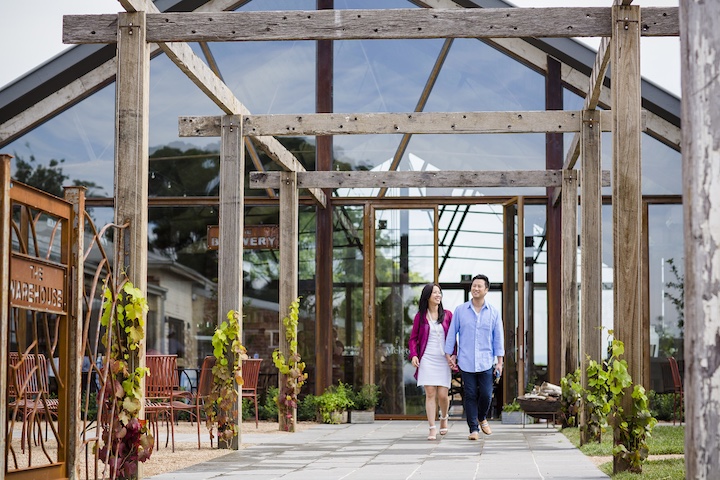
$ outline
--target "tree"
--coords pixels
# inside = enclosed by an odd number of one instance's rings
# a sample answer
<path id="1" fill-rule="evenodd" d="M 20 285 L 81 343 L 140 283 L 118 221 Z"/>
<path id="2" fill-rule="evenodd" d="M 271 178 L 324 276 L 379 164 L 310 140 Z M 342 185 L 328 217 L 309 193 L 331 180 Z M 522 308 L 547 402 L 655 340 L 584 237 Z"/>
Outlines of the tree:
<path id="1" fill-rule="evenodd" d="M 29 161 L 25 161 L 23 157 L 15 153 L 15 164 L 16 168 L 15 175 L 16 180 L 39 189 L 56 196 L 63 197 L 63 186 L 70 177 L 63 172 L 62 165 L 66 160 L 50 159 L 47 166 L 37 163 L 34 155 L 30 155 Z M 81 180 L 76 179 L 72 181 L 72 186 L 83 186 L 87 188 L 87 196 L 92 196 L 97 194 L 104 189 L 93 181 Z"/>

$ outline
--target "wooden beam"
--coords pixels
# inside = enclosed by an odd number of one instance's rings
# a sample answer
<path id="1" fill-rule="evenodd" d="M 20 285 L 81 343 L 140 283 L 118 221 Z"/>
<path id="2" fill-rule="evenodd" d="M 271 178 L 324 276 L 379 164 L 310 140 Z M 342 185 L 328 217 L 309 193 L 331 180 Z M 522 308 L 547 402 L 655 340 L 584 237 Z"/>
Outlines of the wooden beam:
<path id="1" fill-rule="evenodd" d="M 611 39 L 608 37 L 603 37 L 600 44 L 593 67 L 590 78 L 590 83 L 588 91 L 586 95 L 583 110 L 593 110 L 597 108 L 607 68 L 610 61 L 610 45 Z"/>
<path id="2" fill-rule="evenodd" d="M 11 220 L 12 216 L 10 190 L 12 181 L 11 172 L 11 155 L 0 154 L 0 306 L 0 344 L 5 352 L 9 342 L 10 309 L 8 308 L 10 301 L 10 263 L 11 241 Z M 0 420 L 0 436 L 3 440 L 3 445 L 6 445 L 8 425 L 8 397 L 9 384 L 8 367 L 8 354 L 4 353 L 0 359 Z M 0 471 L 4 475 L 8 468 L 7 460 L 8 456 L 3 448 L 3 452 L 0 456 Z"/>
<path id="3" fill-rule="evenodd" d="M 526 302 L 525 285 L 525 208 L 524 197 L 520 196 L 517 201 L 517 262 L 515 263 L 517 283 L 517 323 L 517 349 L 518 355 L 516 360 L 518 397 L 524 395 L 526 379 L 525 372 L 527 363 L 525 334 L 526 330 L 525 317 L 525 306 Z"/>
<path id="4" fill-rule="evenodd" d="M 577 196 L 578 182 L 578 172 L 570 170 L 563 170 L 563 189 L 565 193 L 562 197 L 562 214 L 561 277 L 561 344 L 562 348 L 561 359 L 561 377 L 573 372 L 578 368 L 578 341 L 579 337 L 578 308 L 577 259 L 577 218 L 578 200 Z"/>
<path id="5" fill-rule="evenodd" d="M 640 42 L 640 9 L 636 6 L 617 6 L 613 8 L 614 20 L 612 83 L 614 123 L 613 148 L 613 221 L 614 329 L 615 338 L 622 341 L 625 346 L 625 358 L 634 383 L 643 385 L 642 356 L 645 346 L 641 344 L 641 238 L 641 145 Z"/>
<path id="6" fill-rule="evenodd" d="M 71 412 L 67 419 L 67 471 L 69 479 L 73 480 L 82 479 L 80 461 L 81 453 L 84 446 L 82 439 L 81 417 L 75 413 L 83 410 L 81 377 L 75 372 L 82 372 L 83 354 L 83 325 L 84 287 L 85 283 L 84 272 L 85 244 L 85 187 L 64 187 L 64 199 L 72 205 L 72 215 L 68 222 L 71 234 L 69 236 L 71 241 L 68 247 L 70 274 L 68 283 L 72 294 L 68 296 L 68 315 L 67 358 L 68 372 L 66 384 L 68 406 L 63 410 Z"/>
<path id="7" fill-rule="evenodd" d="M 685 419 L 685 462 L 687 478 L 715 478 L 720 470 L 720 425 L 717 420 L 720 403 L 720 353 L 718 349 L 720 330 L 720 271 L 718 265 L 720 238 L 720 143 L 717 136 L 720 131 L 720 92 L 718 86 L 718 53 L 720 49 L 720 32 L 717 28 L 717 20 L 720 16 L 720 4 L 716 2 L 681 2 L 683 17 L 683 30 L 681 38 L 683 150 L 684 236 L 685 280 L 684 289 L 685 307 L 684 364 Z"/>
<path id="8" fill-rule="evenodd" d="M 278 136 L 331 135 L 378 134 L 398 134 L 411 133 L 424 134 L 541 133 L 552 132 L 563 133 L 580 131 L 581 119 L 581 111 L 550 111 L 492 112 L 430 112 L 345 114 L 341 113 L 324 113 L 297 115 L 249 115 L 243 117 L 245 135 Z M 179 136 L 218 136 L 219 116 L 184 116 L 179 118 Z M 608 111 L 602 113 L 601 127 L 610 132 L 612 124 L 612 114 Z"/>
<path id="9" fill-rule="evenodd" d="M 366 203 L 363 208 L 363 241 L 366 248 L 364 250 L 368 256 L 364 259 L 363 276 L 366 287 L 362 289 L 363 313 L 362 325 L 363 325 L 362 349 L 364 360 L 362 364 L 362 377 L 364 383 L 375 383 L 375 356 L 376 320 L 375 295 L 377 283 L 375 252 L 376 248 L 375 217 L 375 210 L 371 203 Z"/>
<path id="10" fill-rule="evenodd" d="M 125 272 L 136 287 L 146 294 L 147 268 L 147 205 L 149 110 L 149 48 L 145 40 L 145 13 L 118 13 L 117 31 L 119 36 L 116 89 L 116 106 L 115 193 L 116 202 L 115 223 L 119 225 L 130 223 L 128 243 L 116 242 L 119 255 L 115 270 Z"/>
<path id="11" fill-rule="evenodd" d="M 562 182 L 562 170 L 540 170 L 536 171 L 424 171 L 420 172 L 410 171 L 393 172 L 359 171 L 334 171 L 298 172 L 297 184 L 298 188 L 368 188 L 391 187 L 423 188 L 500 187 L 540 187 L 559 186 Z M 281 183 L 279 172 L 250 172 L 249 188 L 279 188 Z M 606 171 L 603 176 L 609 182 L 610 172 Z"/>
<path id="12" fill-rule="evenodd" d="M 524 333 L 516 326 L 517 310 L 516 292 L 519 287 L 518 282 L 522 281 L 524 277 L 517 278 L 516 265 L 525 261 L 524 257 L 520 262 L 516 254 L 516 237 L 521 239 L 524 233 L 518 233 L 518 223 L 516 222 L 519 199 L 515 197 L 503 203 L 503 246 L 502 269 L 503 273 L 502 290 L 502 317 L 506 319 L 504 323 L 505 346 L 505 357 L 503 379 L 503 399 L 511 399 L 524 394 L 525 383 L 524 378 L 525 362 Z"/>
<path id="13" fill-rule="evenodd" d="M 286 336 L 287 330 L 283 324 L 283 318 L 288 315 L 290 306 L 298 297 L 298 204 L 297 172 L 280 172 L 280 179 L 280 235 L 282 239 L 280 247 L 279 272 L 279 330 L 280 334 L 279 349 L 284 358 L 289 358 L 289 345 Z M 287 375 L 280 374 L 278 379 L 280 392 L 284 391 L 287 380 Z M 281 415 L 279 419 L 279 430 L 285 431 L 289 420 Z M 294 408 L 292 425 L 296 424 L 297 412 Z M 294 331 L 295 337 L 297 337 L 297 330 Z"/>
<path id="14" fill-rule="evenodd" d="M 207 13 L 168 13 L 148 14 L 148 42 L 293 41 L 304 40 L 399 39 L 456 38 L 583 37 L 602 37 L 611 35 L 611 9 L 607 7 L 553 7 L 549 8 L 416 9 L 273 11 L 250 11 Z M 116 16 L 109 14 L 95 15 L 67 15 L 63 17 L 63 43 L 112 43 L 116 41 L 115 32 Z M 645 7 L 642 12 L 646 21 L 642 26 L 643 36 L 679 36 L 678 7 Z"/>
<path id="15" fill-rule="evenodd" d="M 149 105 L 150 49 L 145 39 L 145 12 L 118 14 L 117 31 L 118 36 L 115 119 L 115 181 L 114 196 L 115 202 L 114 221 L 116 225 L 129 225 L 115 232 L 115 256 L 114 269 L 116 282 L 121 281 L 123 272 L 138 290 L 147 298 L 148 217 L 149 123 Z M 146 342 L 141 342 L 140 347 L 131 353 L 127 363 L 131 371 L 145 366 Z M 144 403 L 138 413 L 139 418 L 145 418 Z M 138 464 L 138 476 L 142 478 L 143 466 Z M 146 379 L 142 378 L 140 388 L 144 389 Z"/>
<path id="16" fill-rule="evenodd" d="M 450 113 L 421 112 L 403 113 L 333 114 L 293 115 L 269 115 L 244 117 L 244 131 L 249 135 L 285 135 L 289 136 L 306 135 L 393 134 L 404 133 L 435 134 L 520 133 L 571 132 L 580 130 L 581 113 L 572 111 L 527 111 L 525 112 L 472 112 Z M 606 125 L 609 132 L 611 115 L 607 115 Z"/>
<path id="17" fill-rule="evenodd" d="M 244 209 L 244 147 L 241 126 L 234 122 L 232 116 L 224 116 L 222 125 L 219 196 L 219 219 L 218 304 L 217 319 L 218 325 L 227 319 L 228 313 L 233 310 L 237 311 L 240 317 L 240 338 L 242 338 L 243 316 L 243 249 Z M 232 441 L 231 448 L 237 450 L 241 442 L 242 432 L 242 398 L 238 398 L 238 436 Z"/>
<path id="18" fill-rule="evenodd" d="M 596 127 L 599 117 L 599 110 L 589 110 L 584 113 L 583 129 L 581 133 L 581 207 L 581 276 L 580 333 L 581 343 L 579 355 L 583 389 L 588 387 L 588 366 L 590 359 L 599 362 L 603 359 L 602 350 L 602 238 L 601 234 L 602 218 L 601 161 L 601 133 Z M 587 443 L 590 439 L 587 431 L 583 430 L 581 434 L 581 444 Z M 585 424 L 587 412 L 583 405 L 581 409 L 581 424 Z"/>

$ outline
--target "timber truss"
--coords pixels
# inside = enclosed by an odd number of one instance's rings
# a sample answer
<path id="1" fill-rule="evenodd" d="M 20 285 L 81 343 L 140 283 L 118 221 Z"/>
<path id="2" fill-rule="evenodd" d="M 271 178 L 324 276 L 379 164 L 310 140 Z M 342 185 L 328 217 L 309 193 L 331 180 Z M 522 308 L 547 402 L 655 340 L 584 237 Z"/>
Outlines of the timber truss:
<path id="1" fill-rule="evenodd" d="M 470 172 L 407 173 L 395 171 L 412 133 L 465 133 L 576 132 L 562 171 L 481 173 L 486 186 L 555 185 L 553 203 L 562 200 L 563 224 L 562 239 L 562 345 L 567 345 L 563 371 L 572 371 L 581 358 L 600 358 L 600 226 L 602 173 L 600 167 L 600 134 L 602 130 L 624 133 L 613 137 L 612 199 L 614 208 L 613 228 L 615 264 L 625 268 L 614 268 L 616 337 L 625 342 L 631 376 L 642 384 L 644 344 L 641 332 L 641 211 L 640 137 L 643 130 L 678 150 L 680 142 L 680 129 L 641 107 L 639 61 L 641 36 L 678 36 L 678 8 L 642 8 L 619 0 L 608 8 L 462 9 L 454 2 L 441 0 L 421 2 L 427 8 L 391 10 L 337 10 L 257 12 L 229 12 L 238 2 L 212 1 L 194 13 L 160 13 L 148 0 L 119 0 L 129 14 L 65 16 L 63 38 L 66 43 L 118 43 L 116 69 L 106 67 L 106 75 L 116 74 L 118 115 L 115 202 L 118 221 L 143 226 L 148 203 L 146 192 L 137 192 L 136 185 L 147 185 L 147 107 L 149 59 L 155 43 L 226 115 L 218 117 L 180 118 L 180 135 L 218 135 L 222 138 L 220 204 L 220 273 L 219 312 L 241 306 L 242 286 L 240 273 L 222 258 L 242 259 L 242 247 L 244 143 L 251 141 L 265 152 L 284 170 L 277 176 L 260 171 L 251 178 L 258 188 L 280 189 L 281 231 L 285 250 L 297 252 L 297 188 L 305 187 L 321 209 L 329 203 L 322 189 L 373 185 L 380 188 L 381 197 L 392 186 L 461 186 Z M 582 111 L 422 113 L 439 68 L 434 69 L 414 112 L 383 114 L 334 114 L 253 116 L 214 70 L 193 53 L 186 42 L 432 38 L 447 39 L 436 66 L 440 66 L 453 38 L 479 38 L 541 71 L 548 72 L 548 55 L 529 46 L 522 38 L 603 36 L 590 78 L 565 69 L 561 79 L 586 98 Z M 362 133 L 403 133 L 402 140 L 393 159 L 390 172 L 306 172 L 302 164 L 273 137 L 280 135 L 330 135 Z M 582 356 L 573 346 L 577 344 L 576 224 L 578 183 L 582 194 Z M 281 279 L 297 279 L 292 253 L 281 255 L 280 311 L 285 312 L 297 295 L 297 283 Z M 139 232 L 130 254 L 143 262 L 145 232 Z M 22 124 L 2 133 L 4 138 L 24 130 Z M 609 63 L 612 67 L 611 90 L 604 84 Z M 574 169 L 580 160 L 582 179 Z"/>

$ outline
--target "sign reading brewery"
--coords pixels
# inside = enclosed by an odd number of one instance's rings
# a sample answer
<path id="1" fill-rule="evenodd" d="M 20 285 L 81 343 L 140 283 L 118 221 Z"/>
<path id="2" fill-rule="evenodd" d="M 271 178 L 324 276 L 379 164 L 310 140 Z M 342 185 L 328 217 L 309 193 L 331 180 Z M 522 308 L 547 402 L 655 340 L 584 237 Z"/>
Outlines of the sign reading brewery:
<path id="1" fill-rule="evenodd" d="M 34 258 L 12 254 L 10 265 L 10 302 L 11 306 L 30 310 L 61 314 L 65 314 L 65 286 L 66 268 Z"/>
<path id="2" fill-rule="evenodd" d="M 279 229 L 277 225 L 253 225 L 251 226 L 245 226 L 243 230 L 243 248 L 248 249 L 279 249 Z M 216 251 L 219 247 L 219 225 L 208 226 L 207 235 L 208 249 Z"/>

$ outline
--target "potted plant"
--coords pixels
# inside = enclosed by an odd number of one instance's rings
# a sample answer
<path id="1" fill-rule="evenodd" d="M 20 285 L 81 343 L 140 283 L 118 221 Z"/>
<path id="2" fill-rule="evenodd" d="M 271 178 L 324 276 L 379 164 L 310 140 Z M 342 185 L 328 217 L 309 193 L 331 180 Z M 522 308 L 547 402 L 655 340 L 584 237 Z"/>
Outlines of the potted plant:
<path id="1" fill-rule="evenodd" d="M 361 387 L 353 391 L 352 398 L 353 405 L 349 415 L 350 419 L 350 423 L 374 423 L 375 408 L 379 400 L 379 390 L 377 385 L 373 384 L 366 384 Z"/>
<path id="2" fill-rule="evenodd" d="M 340 381 L 338 385 L 332 385 L 326 388 L 324 392 L 315 399 L 318 412 L 318 421 L 331 424 L 347 423 L 347 411 L 353 404 L 351 397 L 352 389 Z"/>
<path id="3" fill-rule="evenodd" d="M 501 420 L 503 424 L 523 424 L 523 412 L 519 404 L 515 398 L 512 403 L 506 404 L 502 407 Z"/>

